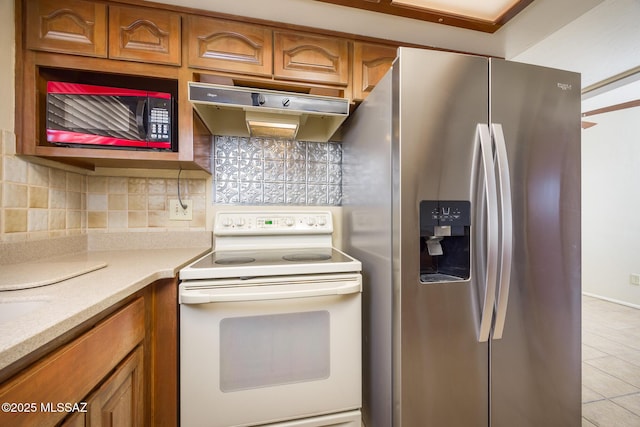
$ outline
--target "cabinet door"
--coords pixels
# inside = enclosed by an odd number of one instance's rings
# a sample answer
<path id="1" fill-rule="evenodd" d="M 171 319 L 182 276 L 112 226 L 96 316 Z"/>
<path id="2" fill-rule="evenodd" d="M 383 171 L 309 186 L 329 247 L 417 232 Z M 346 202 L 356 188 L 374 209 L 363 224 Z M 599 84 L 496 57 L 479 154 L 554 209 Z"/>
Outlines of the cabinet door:
<path id="1" fill-rule="evenodd" d="M 180 41 L 181 21 L 180 15 L 166 11 L 145 8 L 110 6 L 109 11 L 109 58 L 175 65 L 180 65 L 181 61 Z"/>
<path id="2" fill-rule="evenodd" d="M 348 40 L 333 37 L 313 35 L 295 32 L 274 32 L 274 74 L 276 78 L 346 86 L 348 82 L 348 71 L 349 67 L 348 56 Z"/>
<path id="3" fill-rule="evenodd" d="M 272 55 L 272 31 L 265 27 L 190 15 L 187 19 L 188 59 L 190 67 L 233 72 L 266 76 L 271 76 L 273 60 Z"/>
<path id="4" fill-rule="evenodd" d="M 107 12 L 105 4 L 79 0 L 38 0 L 34 1 L 26 1 L 26 44 L 29 49 L 49 51 L 100 57 L 107 57 Z"/>
<path id="5" fill-rule="evenodd" d="M 364 100 L 369 93 L 390 68 L 396 56 L 396 52 L 397 48 L 390 46 L 358 42 L 354 42 L 353 79 L 353 96 L 354 100 L 359 101 Z"/>
<path id="6" fill-rule="evenodd" d="M 143 425 L 143 377 L 143 351 L 142 346 L 138 346 L 119 366 L 116 370 L 88 400 L 88 413 L 89 425 L 93 427 L 134 427 Z"/>
<path id="7" fill-rule="evenodd" d="M 83 427 L 87 426 L 87 418 L 85 412 L 76 412 L 71 415 L 64 420 L 58 427 Z"/>

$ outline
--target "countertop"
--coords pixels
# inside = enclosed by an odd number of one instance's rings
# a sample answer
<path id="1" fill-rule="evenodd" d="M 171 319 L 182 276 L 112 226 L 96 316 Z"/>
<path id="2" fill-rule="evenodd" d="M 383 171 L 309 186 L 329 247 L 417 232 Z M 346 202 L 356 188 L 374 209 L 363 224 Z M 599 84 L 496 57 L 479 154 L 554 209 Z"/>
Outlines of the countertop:
<path id="1" fill-rule="evenodd" d="M 3 310 L 2 303 L 27 302 L 26 307 L 32 305 L 35 309 L 8 320 L 0 321 L 0 370 L 19 360 L 141 289 L 159 279 L 175 277 L 181 268 L 211 250 L 211 246 L 202 246 L 196 247 L 184 247 L 157 249 L 149 248 L 125 249 L 116 246 L 110 249 L 93 250 L 89 248 L 84 251 L 40 260 L 44 262 L 105 263 L 105 267 L 54 284 L 27 289 L 0 292 L 0 310 Z M 25 264 L 26 270 L 36 269 L 38 260 L 33 260 Z M 15 265 L 0 265 L 0 276 L 3 269 L 15 268 Z M 10 306 L 4 306 L 7 311 Z"/>

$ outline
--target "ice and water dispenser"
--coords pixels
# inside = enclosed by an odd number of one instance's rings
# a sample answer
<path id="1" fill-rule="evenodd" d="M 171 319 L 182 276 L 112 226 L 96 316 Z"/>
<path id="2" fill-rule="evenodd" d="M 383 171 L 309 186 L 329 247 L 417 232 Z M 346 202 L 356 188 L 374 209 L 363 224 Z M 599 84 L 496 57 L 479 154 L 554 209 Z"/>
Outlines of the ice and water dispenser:
<path id="1" fill-rule="evenodd" d="M 424 283 L 462 281 L 469 278 L 470 272 L 470 226 L 471 222 L 470 201 L 454 201 L 430 200 L 420 202 L 420 280 Z"/>

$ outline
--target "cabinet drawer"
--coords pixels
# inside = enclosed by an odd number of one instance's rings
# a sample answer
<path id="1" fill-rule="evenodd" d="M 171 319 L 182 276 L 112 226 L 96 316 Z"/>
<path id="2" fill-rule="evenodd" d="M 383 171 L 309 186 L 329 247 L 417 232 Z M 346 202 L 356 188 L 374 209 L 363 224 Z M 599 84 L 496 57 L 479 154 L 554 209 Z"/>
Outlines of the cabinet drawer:
<path id="1" fill-rule="evenodd" d="M 26 25 L 25 30 L 26 44 L 29 49 L 102 57 L 107 57 L 107 8 L 105 4 L 79 0 L 38 0 L 26 2 Z"/>
<path id="2" fill-rule="evenodd" d="M 113 59 L 121 59 L 173 65 L 181 65 L 181 53 L 180 49 L 181 43 L 180 33 L 181 29 L 181 16 L 164 11 L 145 8 L 110 6 L 109 11 L 109 57 Z"/>
<path id="3" fill-rule="evenodd" d="M 187 19 L 188 57 L 190 67 L 267 76 L 271 76 L 273 60 L 272 49 L 272 31 L 265 27 L 190 15 Z"/>
<path id="4" fill-rule="evenodd" d="M 274 77 L 276 78 L 346 86 L 348 82 L 349 72 L 348 40 L 326 36 L 319 36 L 296 32 L 274 32 Z"/>

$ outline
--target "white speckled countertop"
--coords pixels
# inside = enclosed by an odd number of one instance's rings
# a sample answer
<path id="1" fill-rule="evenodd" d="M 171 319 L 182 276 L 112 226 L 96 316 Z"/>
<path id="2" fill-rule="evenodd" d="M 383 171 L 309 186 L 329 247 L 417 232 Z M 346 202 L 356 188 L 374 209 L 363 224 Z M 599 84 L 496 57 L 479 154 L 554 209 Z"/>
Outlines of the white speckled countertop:
<path id="1" fill-rule="evenodd" d="M 162 239 L 164 249 L 142 247 L 153 245 L 152 239 L 139 233 L 134 240 L 147 243 L 134 245 L 124 236 L 110 236 L 96 244 L 89 243 L 87 250 L 45 259 L 41 262 L 104 263 L 108 266 L 54 284 L 27 289 L 0 292 L 0 311 L 4 310 L 2 304 L 10 303 L 5 308 L 5 314 L 11 309 L 10 302 L 26 302 L 36 308 L 17 316 L 0 316 L 0 370 L 15 362 L 146 286 L 159 279 L 175 277 L 181 268 L 210 250 L 211 246 L 206 244 L 208 235 L 209 242 L 211 233 L 202 233 L 197 239 L 187 238 L 196 247 L 185 247 L 186 243 L 173 244 L 158 233 L 151 233 L 155 239 Z M 24 270 L 37 270 L 37 260 L 30 260 Z M 4 269 L 15 268 L 10 264 L 0 265 L 0 276 Z"/>

